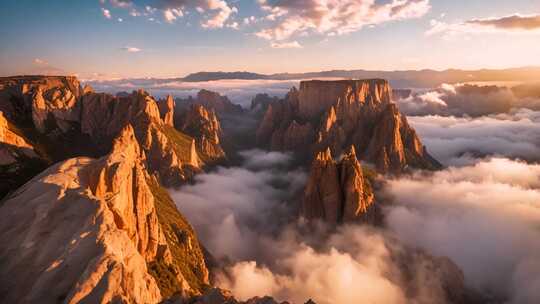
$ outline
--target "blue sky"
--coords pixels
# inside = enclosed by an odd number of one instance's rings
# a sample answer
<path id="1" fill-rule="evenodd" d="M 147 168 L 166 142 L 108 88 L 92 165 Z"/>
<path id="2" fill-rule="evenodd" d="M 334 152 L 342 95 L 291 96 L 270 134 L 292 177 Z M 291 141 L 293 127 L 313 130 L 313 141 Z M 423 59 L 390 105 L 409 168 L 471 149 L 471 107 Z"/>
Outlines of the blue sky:
<path id="1" fill-rule="evenodd" d="M 540 65 L 540 0 L 457 0 L 453 1 L 431 0 L 241 0 L 234 1 L 216 0 L 162 0 L 154 1 L 132 0 L 39 1 L 21 0 L 5 0 L 0 3 L 0 75 L 8 75 L 33 73 L 76 74 L 83 78 L 148 77 L 166 77 L 181 76 L 198 71 L 224 71 L 245 70 L 264 73 L 314 71 L 332 69 L 396 69 L 495 68 Z"/>

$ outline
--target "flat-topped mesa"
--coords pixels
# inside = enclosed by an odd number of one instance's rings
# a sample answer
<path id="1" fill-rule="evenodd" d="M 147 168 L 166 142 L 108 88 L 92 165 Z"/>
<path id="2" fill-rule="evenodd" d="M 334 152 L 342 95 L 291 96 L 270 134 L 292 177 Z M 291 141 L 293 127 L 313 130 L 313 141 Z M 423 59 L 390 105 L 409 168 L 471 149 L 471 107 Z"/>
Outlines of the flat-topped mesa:
<path id="1" fill-rule="evenodd" d="M 302 82 L 298 91 L 294 87 L 284 99 L 270 104 L 257 130 L 257 143 L 273 150 L 292 150 L 307 158 L 328 147 L 334 155 L 340 155 L 352 144 L 363 160 L 376 164 L 377 170 L 384 173 L 399 173 L 410 168 L 433 169 L 440 168 L 440 164 L 427 153 L 416 133 L 408 123 L 406 117 L 400 113 L 396 105 L 391 102 L 391 89 L 387 81 L 380 79 L 368 79 L 368 80 L 306 81 Z"/>
<path id="2" fill-rule="evenodd" d="M 337 100 L 350 104 L 357 103 L 362 105 L 367 104 L 374 106 L 380 104 L 385 104 L 390 103 L 391 97 L 391 91 L 388 81 L 381 79 L 370 79 L 366 80 L 348 80 L 326 81 L 313 80 L 301 82 L 298 97 L 298 115 L 305 119 L 311 119 L 316 118 L 336 104 Z"/>
<path id="3" fill-rule="evenodd" d="M 375 208 L 374 203 L 374 196 L 369 182 L 363 175 L 361 166 L 357 159 L 355 149 L 351 146 L 340 161 L 336 162 L 332 157 L 331 152 L 329 148 L 317 154 L 312 164 L 310 174 L 305 190 L 300 214 L 309 220 L 318 219 L 333 225 L 350 221 L 374 221 Z"/>

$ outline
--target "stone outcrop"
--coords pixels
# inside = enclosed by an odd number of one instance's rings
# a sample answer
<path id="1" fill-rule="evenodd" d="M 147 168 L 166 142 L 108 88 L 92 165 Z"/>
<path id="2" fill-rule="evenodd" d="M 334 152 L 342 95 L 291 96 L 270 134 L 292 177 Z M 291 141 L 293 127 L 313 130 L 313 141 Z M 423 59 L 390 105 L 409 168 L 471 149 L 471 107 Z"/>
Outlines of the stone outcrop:
<path id="1" fill-rule="evenodd" d="M 81 94 L 82 90 L 79 82 L 76 77 L 66 76 L 23 76 L 21 77 L 12 77 L 0 78 L 0 99 L 4 100 L 14 98 L 22 99 L 22 103 L 14 106 L 3 105 L 0 109 L 5 112 L 16 115 L 25 112 L 31 113 L 31 118 L 36 129 L 41 133 L 59 131 L 63 133 L 70 131 L 73 126 L 78 120 L 80 113 L 80 108 L 77 101 Z M 3 107 L 11 107 L 7 110 Z"/>
<path id="2" fill-rule="evenodd" d="M 238 114 L 243 112 L 242 107 L 239 105 L 234 104 L 225 96 L 220 95 L 219 93 L 203 89 L 198 92 L 196 99 L 191 102 L 197 104 L 204 106 L 206 109 L 213 110 L 219 115 L 226 114 Z"/>
<path id="3" fill-rule="evenodd" d="M 0 165 L 8 165 L 16 162 L 18 158 L 23 157 L 38 157 L 32 145 L 24 138 L 20 135 L 14 132 L 10 127 L 8 121 L 0 110 Z"/>
<path id="4" fill-rule="evenodd" d="M 284 99 L 270 104 L 257 130 L 257 139 L 259 144 L 275 150 L 292 150 L 306 157 L 329 146 L 333 155 L 340 155 L 349 145 L 354 145 L 362 159 L 375 164 L 380 172 L 399 173 L 411 167 L 427 169 L 436 169 L 440 167 L 439 163 L 429 155 L 405 117 L 391 101 L 391 90 L 387 81 L 379 79 L 364 80 L 316 81 L 302 81 L 298 91 L 294 87 Z"/>
<path id="5" fill-rule="evenodd" d="M 152 173 L 156 173 L 165 185 L 178 185 L 190 179 L 194 173 L 201 169 L 202 163 L 195 147 L 195 140 L 173 128 L 174 102 L 170 96 L 165 103 L 163 111 L 163 120 L 158 104 L 153 97 L 143 90 L 136 91 L 123 97 L 118 97 L 108 94 L 96 93 L 88 86 L 82 88 L 76 77 L 22 76 L 16 77 L 0 78 L 0 110 L 18 126 L 22 126 L 41 140 L 41 146 L 49 149 L 53 161 L 59 161 L 74 156 L 85 156 L 96 157 L 104 155 L 111 149 L 113 140 L 128 123 L 132 125 L 139 143 L 146 157 L 148 170 Z"/>
<path id="6" fill-rule="evenodd" d="M 253 113 L 258 114 L 264 114 L 270 105 L 271 104 L 276 102 L 280 99 L 279 98 L 274 96 L 272 97 L 265 93 L 261 94 L 258 94 L 252 99 L 250 107 L 250 111 Z"/>
<path id="7" fill-rule="evenodd" d="M 195 148 L 195 143 L 194 139 L 177 131 L 169 124 L 162 121 L 157 103 L 145 90 L 134 91 L 129 97 L 117 97 L 107 94 L 88 94 L 83 96 L 81 100 L 82 107 L 81 124 L 82 133 L 87 134 L 97 143 L 107 144 L 114 135 L 118 133 L 120 129 L 128 123 L 133 125 L 136 136 L 145 154 L 149 171 L 158 174 L 165 185 L 176 185 L 191 178 L 194 172 L 200 169 L 202 164 Z"/>
<path id="8" fill-rule="evenodd" d="M 197 149 L 200 153 L 206 163 L 210 163 L 225 159 L 226 157 L 224 152 L 220 144 L 222 133 L 221 125 L 214 111 L 215 110 L 207 110 L 203 105 L 193 104 L 183 117 L 182 124 L 179 129 L 183 132 L 195 138 Z"/>
<path id="9" fill-rule="evenodd" d="M 354 146 L 351 146 L 347 152 L 343 155 L 342 159 L 337 162 L 333 159 L 329 148 L 323 152 L 319 152 L 312 164 L 310 173 L 304 194 L 301 210 L 301 214 L 309 220 L 315 219 L 319 219 L 331 224 L 356 221 L 373 222 L 375 213 L 374 196 L 370 183 L 364 176 L 361 166 L 357 158 Z"/>
<path id="10" fill-rule="evenodd" d="M 137 141 L 132 127 L 128 125 L 114 141 L 111 153 L 99 159 L 81 158 L 70 159 L 48 169 L 8 197 L 0 209 L 0 267 L 4 270 L 0 276 L 0 295 L 6 302 L 31 303 L 77 303 L 81 302 L 102 303 L 118 302 L 131 303 L 158 303 L 168 291 L 161 278 L 167 269 L 171 269 L 170 274 L 178 288 L 177 292 L 196 293 L 200 290 L 200 284 L 208 284 L 208 274 L 202 258 L 201 248 L 191 230 L 186 233 L 186 238 L 190 238 L 190 247 L 170 241 L 170 225 L 164 225 L 163 216 L 183 221 L 181 215 L 170 214 L 169 210 L 160 210 L 163 198 L 156 194 L 155 186 L 145 169 L 144 154 Z M 188 258 L 187 254 L 200 257 L 187 262 L 194 268 L 202 265 L 197 282 L 192 279 L 193 273 L 185 269 L 178 260 Z M 165 269 L 151 270 L 147 267 L 157 263 Z M 180 246 L 184 249 L 183 254 L 170 254 Z"/>
<path id="11" fill-rule="evenodd" d="M 164 123 L 170 126 L 174 127 L 174 111 L 175 103 L 173 97 L 169 94 L 165 100 L 160 100 L 158 103 L 159 108 L 161 117 Z"/>

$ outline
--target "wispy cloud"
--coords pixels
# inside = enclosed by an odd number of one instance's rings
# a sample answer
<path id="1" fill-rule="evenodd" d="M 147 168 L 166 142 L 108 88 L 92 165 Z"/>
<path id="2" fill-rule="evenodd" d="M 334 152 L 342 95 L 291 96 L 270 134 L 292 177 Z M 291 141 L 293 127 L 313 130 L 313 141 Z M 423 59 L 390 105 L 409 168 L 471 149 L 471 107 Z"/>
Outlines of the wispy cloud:
<path id="1" fill-rule="evenodd" d="M 48 62 L 40 58 L 36 58 L 32 61 L 36 64 L 39 65 L 48 65 Z"/>
<path id="2" fill-rule="evenodd" d="M 173 23 L 178 19 L 191 11 L 195 11 L 202 16 L 201 26 L 205 28 L 221 28 L 225 27 L 234 29 L 238 28 L 238 23 L 230 19 L 232 15 L 238 12 L 237 7 L 230 5 L 226 0 L 161 0 L 154 3 L 143 6 L 139 6 L 132 0 L 100 0 L 102 5 L 109 4 L 114 7 L 126 9 L 132 17 L 144 16 L 149 17 L 159 11 L 161 12 L 164 21 L 168 23 Z M 111 18 L 109 10 L 103 8 L 102 10 L 105 17 L 109 19 Z"/>
<path id="3" fill-rule="evenodd" d="M 112 16 L 109 10 L 104 8 L 101 8 L 103 16 L 108 19 L 111 19 L 112 17 Z"/>
<path id="4" fill-rule="evenodd" d="M 140 48 L 128 46 L 124 46 L 126 47 L 123 47 L 120 49 L 130 53 L 135 53 L 143 51 Z"/>
<path id="5" fill-rule="evenodd" d="M 302 44 L 301 46 L 300 43 L 296 41 L 291 41 L 293 42 L 272 42 L 271 45 L 272 48 L 284 49 L 285 48 L 302 48 Z"/>
<path id="6" fill-rule="evenodd" d="M 418 18 L 424 16 L 431 8 L 429 0 L 394 0 L 384 4 L 380 4 L 373 1 L 362 1 L 354 0 L 332 1 L 319 0 L 305 1 L 286 0 L 276 1 L 260 0 L 259 2 L 263 11 L 267 12 L 265 19 L 273 23 L 255 34 L 259 37 L 274 41 L 286 40 L 291 37 L 315 33 L 332 36 L 344 34 L 361 30 L 365 26 L 391 21 Z"/>
<path id="7" fill-rule="evenodd" d="M 527 15 L 515 14 L 509 16 L 485 18 L 478 18 L 451 23 L 444 22 L 437 20 L 431 20 L 430 29 L 426 32 L 426 36 L 439 34 L 449 36 L 461 34 L 495 33 L 505 32 L 506 33 L 536 33 L 540 32 L 540 15 Z"/>

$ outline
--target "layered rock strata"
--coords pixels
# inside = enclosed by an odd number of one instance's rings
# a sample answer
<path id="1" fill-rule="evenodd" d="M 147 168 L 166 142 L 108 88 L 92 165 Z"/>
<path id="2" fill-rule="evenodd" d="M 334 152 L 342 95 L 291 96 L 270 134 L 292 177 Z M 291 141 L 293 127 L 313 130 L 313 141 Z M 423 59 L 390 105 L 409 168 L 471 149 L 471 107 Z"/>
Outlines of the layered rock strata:
<path id="1" fill-rule="evenodd" d="M 282 101 L 271 103 L 257 129 L 257 139 L 259 144 L 274 150 L 293 150 L 307 157 L 329 146 L 333 155 L 340 155 L 349 145 L 354 145 L 363 160 L 374 163 L 380 172 L 399 173 L 411 167 L 430 169 L 440 168 L 440 164 L 428 154 L 413 128 L 409 125 L 405 116 L 400 113 L 395 104 L 391 102 L 391 90 L 387 81 L 379 79 L 367 80 L 311 81 L 302 81 L 299 90 L 293 88 Z"/>

